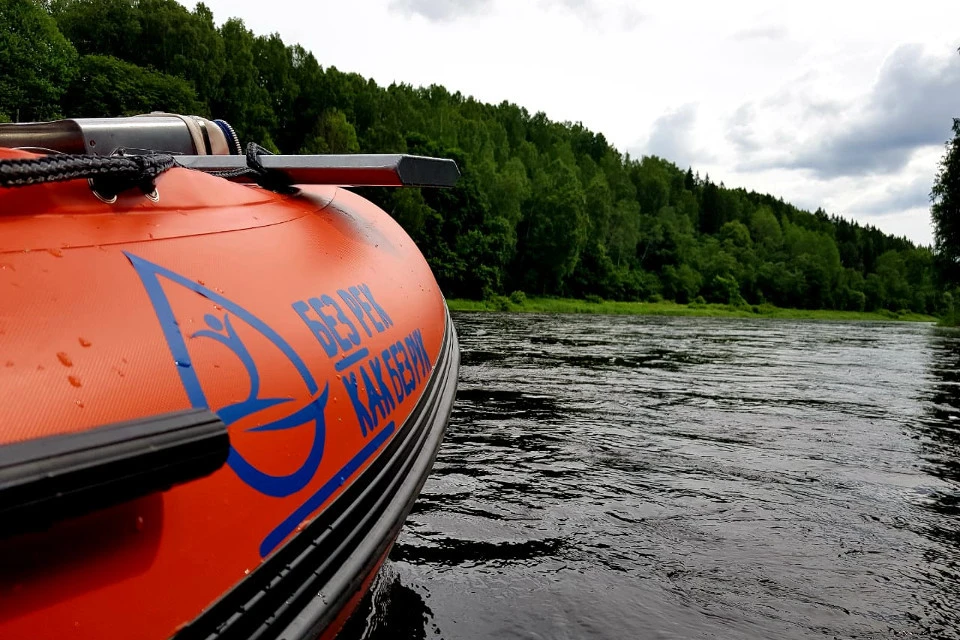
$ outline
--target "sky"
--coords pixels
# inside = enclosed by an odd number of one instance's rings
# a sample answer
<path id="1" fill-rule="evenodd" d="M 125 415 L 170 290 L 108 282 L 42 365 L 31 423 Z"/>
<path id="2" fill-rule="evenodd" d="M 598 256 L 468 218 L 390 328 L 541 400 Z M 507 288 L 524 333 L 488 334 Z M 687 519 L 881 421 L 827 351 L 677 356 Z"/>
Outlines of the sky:
<path id="1" fill-rule="evenodd" d="M 923 244 L 932 243 L 928 196 L 955 116 L 960 118 L 960 1 L 864 2 L 852 0 L 660 2 L 609 0 L 206 0 L 218 23 L 237 16 L 256 34 L 279 33 L 287 44 L 301 43 L 323 65 L 372 78 L 383 87 L 395 82 L 421 86 L 438 84 L 485 102 L 509 101 L 558 121 L 580 122 L 632 157 L 655 154 L 709 176 L 713 182 L 769 193 L 810 211 L 817 207 Z"/>

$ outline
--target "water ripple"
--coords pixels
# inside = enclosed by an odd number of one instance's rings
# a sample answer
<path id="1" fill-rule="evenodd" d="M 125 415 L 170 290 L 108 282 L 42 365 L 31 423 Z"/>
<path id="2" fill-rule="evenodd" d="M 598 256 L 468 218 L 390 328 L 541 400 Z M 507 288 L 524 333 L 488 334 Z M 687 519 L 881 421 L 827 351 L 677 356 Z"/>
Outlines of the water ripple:
<path id="1" fill-rule="evenodd" d="M 452 421 L 434 469 L 371 596 L 342 635 L 347 638 L 810 638 L 960 638 L 960 334 L 923 325 L 883 323 L 846 324 L 798 321 L 475 314 L 455 314 L 463 352 L 460 389 Z"/>

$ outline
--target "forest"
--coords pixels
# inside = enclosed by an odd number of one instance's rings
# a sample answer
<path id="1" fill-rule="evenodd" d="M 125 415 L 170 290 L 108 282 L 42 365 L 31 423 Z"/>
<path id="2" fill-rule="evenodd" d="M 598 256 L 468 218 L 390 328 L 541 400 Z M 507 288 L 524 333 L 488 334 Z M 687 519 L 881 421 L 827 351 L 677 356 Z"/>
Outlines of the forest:
<path id="1" fill-rule="evenodd" d="M 723 185 L 661 157 L 621 155 L 603 136 L 577 123 L 557 122 L 508 102 L 490 105 L 441 86 L 379 85 L 371 79 L 322 65 L 310 52 L 275 35 L 256 35 L 235 17 L 218 27 L 210 10 L 200 3 L 191 11 L 173 0 L 0 0 L 0 122 L 127 115 L 159 110 L 222 118 L 233 124 L 243 142 L 254 141 L 282 153 L 410 153 L 454 158 L 463 172 L 456 189 L 362 189 L 403 225 L 427 257 L 446 296 L 480 299 L 524 291 L 527 295 L 756 305 L 765 303 L 806 309 L 887 310 L 939 314 L 951 307 L 950 284 L 939 252 L 826 212 L 802 210 L 774 196 Z"/>

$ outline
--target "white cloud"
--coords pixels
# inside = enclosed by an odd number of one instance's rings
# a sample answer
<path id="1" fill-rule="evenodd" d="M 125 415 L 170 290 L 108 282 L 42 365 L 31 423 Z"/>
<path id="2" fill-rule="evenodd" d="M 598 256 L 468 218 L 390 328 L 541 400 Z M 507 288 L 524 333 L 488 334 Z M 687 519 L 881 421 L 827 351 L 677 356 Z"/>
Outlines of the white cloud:
<path id="1" fill-rule="evenodd" d="M 477 14 L 485 10 L 489 10 L 492 4 L 492 0 L 390 0 L 389 10 L 403 14 L 418 15 L 435 22 L 447 22 L 459 18 Z"/>
<path id="2" fill-rule="evenodd" d="M 673 162 L 679 167 L 684 169 L 690 166 L 710 162 L 714 156 L 699 144 L 696 131 L 698 105 L 690 102 L 661 116 L 654 122 L 645 144 L 629 150 L 632 156 L 655 155 Z"/>
<path id="3" fill-rule="evenodd" d="M 865 215 L 888 215 L 893 212 L 902 212 L 929 207 L 933 177 L 920 174 L 908 179 L 898 179 L 892 180 L 876 191 L 863 196 L 855 200 L 850 208 Z"/>
<path id="4" fill-rule="evenodd" d="M 759 25 L 739 30 L 733 34 L 733 39 L 738 40 L 752 40 L 756 39 L 761 40 L 780 40 L 786 37 L 788 33 L 787 29 L 783 26 L 779 25 Z"/>
<path id="5" fill-rule="evenodd" d="M 781 155 L 776 164 L 789 168 L 809 169 L 820 177 L 843 175 L 888 174 L 900 171 L 909 161 L 915 151 L 926 146 L 941 145 L 949 136 L 952 117 L 958 113 L 958 98 L 960 94 L 960 65 L 955 51 L 942 51 L 927 56 L 920 45 L 903 45 L 894 50 L 881 67 L 876 82 L 868 93 L 839 109 L 830 104 L 829 120 L 813 139 L 809 138 L 791 153 Z M 821 114 L 818 103 L 810 101 L 802 106 L 809 111 Z"/>
<path id="6" fill-rule="evenodd" d="M 631 31 L 640 25 L 647 18 L 647 14 L 637 9 L 635 5 L 627 0 L 539 0 L 539 7 L 546 11 L 558 10 L 574 16 L 590 28 L 601 32 L 613 30 Z"/>

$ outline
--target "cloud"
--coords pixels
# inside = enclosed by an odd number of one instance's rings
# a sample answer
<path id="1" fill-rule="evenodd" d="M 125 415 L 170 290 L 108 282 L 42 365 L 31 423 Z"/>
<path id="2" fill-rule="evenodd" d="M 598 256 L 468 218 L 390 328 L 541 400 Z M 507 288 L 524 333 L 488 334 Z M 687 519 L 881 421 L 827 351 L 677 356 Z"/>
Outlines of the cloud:
<path id="1" fill-rule="evenodd" d="M 775 41 L 784 39 L 788 33 L 785 27 L 777 25 L 771 25 L 767 26 L 761 26 L 753 27 L 741 30 L 733 34 L 732 38 L 739 41 L 760 40 L 771 40 Z"/>
<path id="2" fill-rule="evenodd" d="M 748 103 L 739 106 L 727 123 L 726 137 L 741 151 L 750 152 L 759 150 L 763 144 L 758 138 L 754 123 L 756 118 L 755 107 Z"/>
<path id="3" fill-rule="evenodd" d="M 933 145 L 942 145 L 947 138 L 960 94 L 960 66 L 952 49 L 938 57 L 926 56 L 919 45 L 904 45 L 894 50 L 884 63 L 872 88 L 859 99 L 843 105 L 827 100 L 799 98 L 800 112 L 792 125 L 795 131 L 800 123 L 814 122 L 816 135 L 800 142 L 794 135 L 792 148 L 768 158 L 748 160 L 744 167 L 760 168 L 765 167 L 809 170 L 817 177 L 857 176 L 896 173 L 904 168 L 918 149 Z M 728 123 L 727 135 L 734 144 L 744 145 L 746 124 L 742 121 L 746 114 L 741 106 Z M 781 96 L 784 101 L 798 97 L 788 92 Z"/>
<path id="4" fill-rule="evenodd" d="M 432 22 L 449 22 L 465 16 L 475 15 L 492 7 L 492 0 L 392 0 L 389 5 L 389 10 L 409 15 L 418 15 Z"/>
<path id="5" fill-rule="evenodd" d="M 637 9 L 629 2 L 622 2 L 612 5 L 608 2 L 602 3 L 597 0 L 541 0 L 540 6 L 547 9 L 559 8 L 575 15 L 587 26 L 604 30 L 605 27 L 613 26 L 620 30 L 631 31 L 647 19 L 647 15 Z"/>
<path id="6" fill-rule="evenodd" d="M 698 107 L 697 103 L 689 103 L 681 106 L 660 116 L 653 124 L 650 135 L 644 145 L 629 150 L 632 155 L 655 155 L 670 161 L 682 168 L 711 161 L 713 157 L 698 145 L 694 129 L 697 121 Z"/>
<path id="7" fill-rule="evenodd" d="M 881 215 L 893 213 L 899 213 L 919 208 L 928 208 L 930 204 L 929 197 L 933 181 L 932 176 L 920 175 L 905 183 L 887 185 L 878 193 L 864 197 L 854 202 L 849 208 L 853 211 L 866 215 Z"/>
<path id="8" fill-rule="evenodd" d="M 625 4 L 620 7 L 618 11 L 619 24 L 624 30 L 628 31 L 632 30 L 648 19 L 647 14 L 639 11 L 631 5 Z"/>

